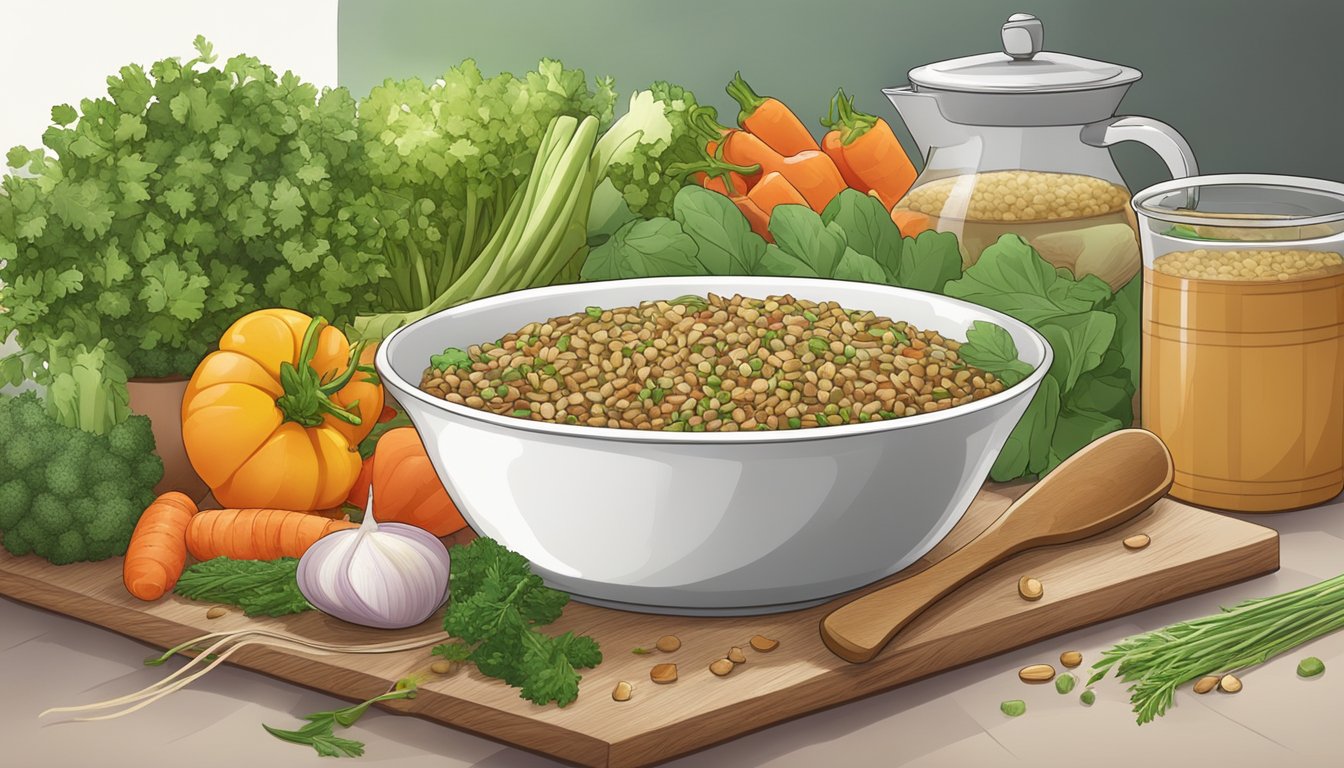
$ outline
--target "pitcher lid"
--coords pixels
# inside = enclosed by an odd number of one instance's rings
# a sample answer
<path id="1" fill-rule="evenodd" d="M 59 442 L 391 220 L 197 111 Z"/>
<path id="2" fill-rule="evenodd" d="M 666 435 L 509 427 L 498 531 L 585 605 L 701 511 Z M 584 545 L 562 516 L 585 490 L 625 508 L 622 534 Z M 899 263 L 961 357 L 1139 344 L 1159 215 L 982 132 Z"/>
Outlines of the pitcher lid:
<path id="1" fill-rule="evenodd" d="M 1003 52 L 988 53 L 953 59 L 917 67 L 909 72 L 909 82 L 920 88 L 979 93 L 1047 93 L 1089 90 L 1131 83 L 1142 77 L 1139 70 L 1106 62 L 1043 50 L 1043 23 L 1032 14 L 1016 13 L 1002 26 Z"/>

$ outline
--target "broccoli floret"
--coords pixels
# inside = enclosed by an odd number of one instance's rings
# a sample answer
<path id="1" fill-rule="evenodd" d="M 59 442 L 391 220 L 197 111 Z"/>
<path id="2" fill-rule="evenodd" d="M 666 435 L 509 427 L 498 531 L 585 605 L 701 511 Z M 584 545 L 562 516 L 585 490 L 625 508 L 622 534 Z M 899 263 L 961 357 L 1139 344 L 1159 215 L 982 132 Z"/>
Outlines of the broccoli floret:
<path id="1" fill-rule="evenodd" d="M 106 436 L 112 453 L 126 460 L 133 460 L 152 453 L 156 447 L 148 419 L 141 416 L 131 416 L 125 421 L 112 427 Z"/>
<path id="2" fill-rule="evenodd" d="M 26 555 L 34 551 L 34 542 L 45 541 L 48 537 L 41 530 L 35 521 L 31 518 L 25 518 L 17 523 L 14 528 L 6 531 L 3 542 L 6 549 L 16 556 Z"/>
<path id="3" fill-rule="evenodd" d="M 134 478 L 138 483 L 151 488 L 159 483 L 164 473 L 162 460 L 158 455 L 151 453 L 143 456 L 136 464 L 134 470 Z"/>
<path id="4" fill-rule="evenodd" d="M 0 399 L 0 523 L 4 547 L 16 555 L 36 554 L 58 564 L 87 560 L 97 560 L 124 553 L 141 511 L 154 499 L 153 487 L 162 477 L 162 463 L 153 453 L 154 445 L 147 418 L 133 416 L 101 437 L 63 424 L 52 418 L 32 392 Z"/>
<path id="5" fill-rule="evenodd" d="M 34 500 L 31 515 L 43 530 L 52 536 L 57 536 L 63 532 L 70 529 L 74 522 L 68 503 L 49 493 L 41 493 Z"/>
<path id="6" fill-rule="evenodd" d="M 47 556 L 51 563 L 61 565 L 87 559 L 87 551 L 85 542 L 81 534 L 74 530 L 67 530 L 56 538 L 50 551 L 46 553 L 39 553 Z"/>
<path id="7" fill-rule="evenodd" d="M 85 475 L 88 459 L 87 454 L 76 450 L 71 450 L 62 453 L 47 464 L 45 474 L 46 485 L 49 491 L 63 498 L 72 498 L 81 493 L 86 486 Z"/>
<path id="8" fill-rule="evenodd" d="M 0 531 L 5 531 L 14 527 L 21 517 L 28 514 L 32 496 L 27 485 L 23 480 L 16 477 L 0 483 Z"/>

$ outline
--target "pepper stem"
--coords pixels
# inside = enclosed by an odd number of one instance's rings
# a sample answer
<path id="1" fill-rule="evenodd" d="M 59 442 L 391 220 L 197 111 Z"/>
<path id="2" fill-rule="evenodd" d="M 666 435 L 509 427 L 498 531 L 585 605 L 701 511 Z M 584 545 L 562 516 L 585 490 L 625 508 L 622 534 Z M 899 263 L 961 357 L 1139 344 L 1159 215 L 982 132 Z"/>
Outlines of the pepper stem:
<path id="1" fill-rule="evenodd" d="M 274 401 L 287 421 L 295 422 L 306 428 L 317 427 L 328 416 L 358 427 L 363 421 L 353 406 L 343 408 L 330 398 L 348 383 L 358 367 L 358 361 L 366 342 L 362 341 L 353 348 L 346 369 L 326 383 L 311 365 L 321 331 L 327 324 L 324 318 L 314 317 L 305 331 L 296 365 L 286 361 L 280 365 L 280 380 L 284 393 Z"/>

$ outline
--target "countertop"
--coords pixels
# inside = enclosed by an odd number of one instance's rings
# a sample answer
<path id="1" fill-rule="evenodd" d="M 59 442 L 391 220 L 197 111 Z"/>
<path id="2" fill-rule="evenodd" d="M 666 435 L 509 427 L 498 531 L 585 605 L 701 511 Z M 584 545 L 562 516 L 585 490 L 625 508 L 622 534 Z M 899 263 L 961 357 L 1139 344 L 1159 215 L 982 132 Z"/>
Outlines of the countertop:
<path id="1" fill-rule="evenodd" d="M 1138 766 L 1147 762 L 1276 767 L 1339 765 L 1344 752 L 1338 705 L 1344 695 L 1344 632 L 1322 638 L 1245 674 L 1242 693 L 1196 695 L 1183 688 L 1169 713 L 1152 724 L 1136 727 L 1123 687 L 1111 677 L 1098 685 L 1096 705 L 1084 708 L 1075 693 L 1061 697 L 1052 686 L 1026 686 L 1015 678 L 1020 665 L 1056 661 L 1061 650 L 1081 650 L 1089 666 L 1101 651 L 1126 636 L 1217 611 L 1219 606 L 1297 588 L 1344 572 L 1344 499 L 1318 507 L 1284 514 L 1239 516 L 1281 532 L 1281 571 L 1267 576 L 1097 625 L 881 694 L 781 724 L 664 764 L 667 768 L 909 766 L 913 768 L 989 766 Z M 110 722 L 50 723 L 35 718 L 45 708 L 114 697 L 158 680 L 165 668 L 145 668 L 139 662 L 156 649 L 99 628 L 7 599 L 0 599 L 0 738 L 7 767 L 110 768 L 179 764 L 202 768 L 235 768 L 239 765 L 331 765 L 308 748 L 282 742 L 264 733 L 261 723 L 294 729 L 304 713 L 346 706 L 342 700 L 233 667 L 221 667 L 188 688 L 135 714 Z M 374 710 L 342 735 L 365 742 L 367 751 L 361 762 L 369 765 L 498 768 L 545 768 L 561 763 L 416 718 Z M 1312 654 L 1326 661 L 1324 676 L 1304 681 L 1294 674 L 1298 660 Z M 1027 701 L 1027 714 L 1010 719 L 999 712 L 999 702 L 1016 697 Z"/>

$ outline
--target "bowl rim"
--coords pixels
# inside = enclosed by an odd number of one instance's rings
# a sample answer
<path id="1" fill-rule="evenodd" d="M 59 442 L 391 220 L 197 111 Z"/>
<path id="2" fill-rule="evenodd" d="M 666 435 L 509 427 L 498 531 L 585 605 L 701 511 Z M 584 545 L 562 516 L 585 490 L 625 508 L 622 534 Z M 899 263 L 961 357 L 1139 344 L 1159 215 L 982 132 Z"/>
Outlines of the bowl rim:
<path id="1" fill-rule="evenodd" d="M 1053 363 L 1053 350 L 1047 339 L 1028 324 L 982 305 L 930 292 L 867 282 L 791 277 L 690 276 L 617 279 L 526 289 L 467 302 L 432 314 L 395 330 L 379 343 L 374 362 L 382 384 L 393 391 L 399 403 L 407 396 L 429 407 L 493 426 L 561 437 L 678 445 L 695 444 L 725 445 L 808 441 L 854 437 L 901 429 L 911 429 L 963 416 L 1033 394 Z M 723 295 L 745 293 L 755 286 L 795 284 L 801 289 L 824 290 L 836 283 L 865 290 L 888 291 L 905 297 L 949 303 L 981 313 L 1000 326 L 1024 331 L 1042 350 L 1041 362 L 1023 380 L 999 393 L 949 409 L 876 422 L 836 425 L 818 429 L 758 430 L 743 432 L 680 432 L 599 427 L 552 423 L 496 414 L 428 395 L 397 373 L 390 363 L 390 352 L 402 337 L 438 318 L 471 310 L 487 310 L 531 297 L 572 295 L 577 298 L 590 294 L 597 288 L 641 287 L 675 289 L 708 283 L 725 285 L 725 290 L 705 289 Z"/>

